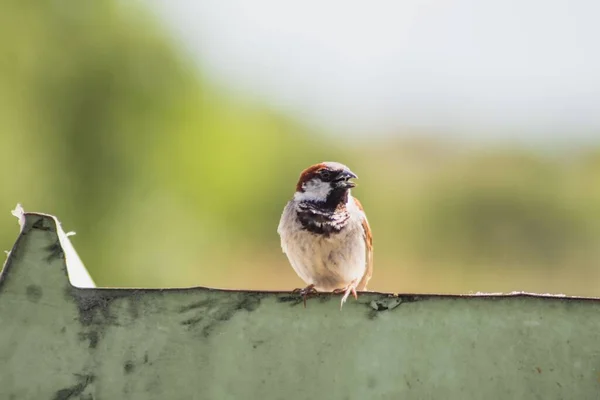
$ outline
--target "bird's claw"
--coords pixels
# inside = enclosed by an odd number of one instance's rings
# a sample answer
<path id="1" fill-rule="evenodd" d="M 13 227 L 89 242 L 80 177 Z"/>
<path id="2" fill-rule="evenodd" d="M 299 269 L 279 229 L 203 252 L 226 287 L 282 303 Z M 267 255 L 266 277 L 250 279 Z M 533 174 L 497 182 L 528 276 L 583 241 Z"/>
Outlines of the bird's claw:
<path id="1" fill-rule="evenodd" d="M 350 294 L 352 294 L 355 299 L 359 299 L 356 290 L 356 284 L 353 282 L 345 288 L 341 289 L 337 289 L 333 290 L 334 295 L 335 294 L 339 294 L 344 293 L 344 294 L 341 300 L 340 306 L 340 310 L 342 309 L 343 305 L 346 301 Z"/>
<path id="2" fill-rule="evenodd" d="M 292 293 L 298 294 L 302 296 L 303 300 L 304 308 L 306 308 L 306 300 L 309 295 L 317 294 L 318 292 L 315 287 L 313 283 L 304 288 L 297 288 L 292 291 Z"/>

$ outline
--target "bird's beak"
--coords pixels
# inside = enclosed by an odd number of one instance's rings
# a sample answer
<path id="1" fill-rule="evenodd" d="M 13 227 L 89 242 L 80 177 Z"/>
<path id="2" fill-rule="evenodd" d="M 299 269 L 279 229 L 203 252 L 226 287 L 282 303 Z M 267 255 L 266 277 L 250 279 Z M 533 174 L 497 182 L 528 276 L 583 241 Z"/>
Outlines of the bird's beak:
<path id="1" fill-rule="evenodd" d="M 351 171 L 350 170 L 346 170 L 342 172 L 342 176 L 346 177 L 348 179 L 358 179 L 358 176 Z"/>
<path id="2" fill-rule="evenodd" d="M 341 172 L 336 179 L 336 184 L 337 182 L 338 187 L 347 189 L 352 188 L 356 186 L 355 182 L 350 181 L 350 179 L 358 179 L 357 175 L 348 169 Z"/>

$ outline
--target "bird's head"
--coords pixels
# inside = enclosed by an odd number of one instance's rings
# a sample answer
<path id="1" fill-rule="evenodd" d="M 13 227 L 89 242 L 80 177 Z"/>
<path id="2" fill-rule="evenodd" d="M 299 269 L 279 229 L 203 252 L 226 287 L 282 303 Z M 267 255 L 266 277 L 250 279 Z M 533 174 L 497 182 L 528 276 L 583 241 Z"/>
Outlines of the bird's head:
<path id="1" fill-rule="evenodd" d="M 347 198 L 350 189 L 357 185 L 350 180 L 358 177 L 348 167 L 340 163 L 334 162 L 323 162 L 309 167 L 302 172 L 298 181 L 296 188 L 295 199 L 299 201 L 307 201 L 329 203 L 333 206 Z"/>

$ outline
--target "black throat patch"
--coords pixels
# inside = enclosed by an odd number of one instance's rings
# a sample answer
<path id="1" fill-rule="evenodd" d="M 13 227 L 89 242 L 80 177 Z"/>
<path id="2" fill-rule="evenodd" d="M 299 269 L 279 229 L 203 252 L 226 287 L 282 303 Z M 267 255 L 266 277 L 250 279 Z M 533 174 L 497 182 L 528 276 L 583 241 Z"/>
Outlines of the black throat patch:
<path id="1" fill-rule="evenodd" d="M 345 202 L 337 204 L 336 207 L 330 207 L 325 203 L 306 201 L 298 204 L 296 208 L 297 217 L 304 230 L 317 234 L 323 235 L 327 237 L 333 234 L 338 233 L 347 225 L 350 215 L 346 207 Z"/>

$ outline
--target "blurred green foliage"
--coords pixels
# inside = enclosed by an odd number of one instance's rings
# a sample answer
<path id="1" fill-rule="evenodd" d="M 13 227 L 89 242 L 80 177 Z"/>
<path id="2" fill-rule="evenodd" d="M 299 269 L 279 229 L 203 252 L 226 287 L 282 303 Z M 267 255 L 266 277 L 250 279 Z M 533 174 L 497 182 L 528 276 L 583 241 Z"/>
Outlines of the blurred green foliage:
<path id="1" fill-rule="evenodd" d="M 57 214 L 66 230 L 75 230 L 74 244 L 97 283 L 102 286 L 180 286 L 203 285 L 287 290 L 301 285 L 281 252 L 276 230 L 282 207 L 291 196 L 299 172 L 308 165 L 327 159 L 348 163 L 361 179 L 355 192 L 367 210 L 375 236 L 375 273 L 370 290 L 449 292 L 526 290 L 600 296 L 597 286 L 600 230 L 600 149 L 550 154 L 517 148 L 471 148 L 463 144 L 444 144 L 428 140 L 346 141 L 309 131 L 306 127 L 251 100 L 232 97 L 207 79 L 140 3 L 123 1 L 81 2 L 42 0 L 6 2 L 0 17 L 0 124 L 3 154 L 0 171 L 4 188 L 0 193 L 0 240 L 8 250 L 17 234 L 17 225 L 8 211 L 21 201 L 26 210 Z"/>

